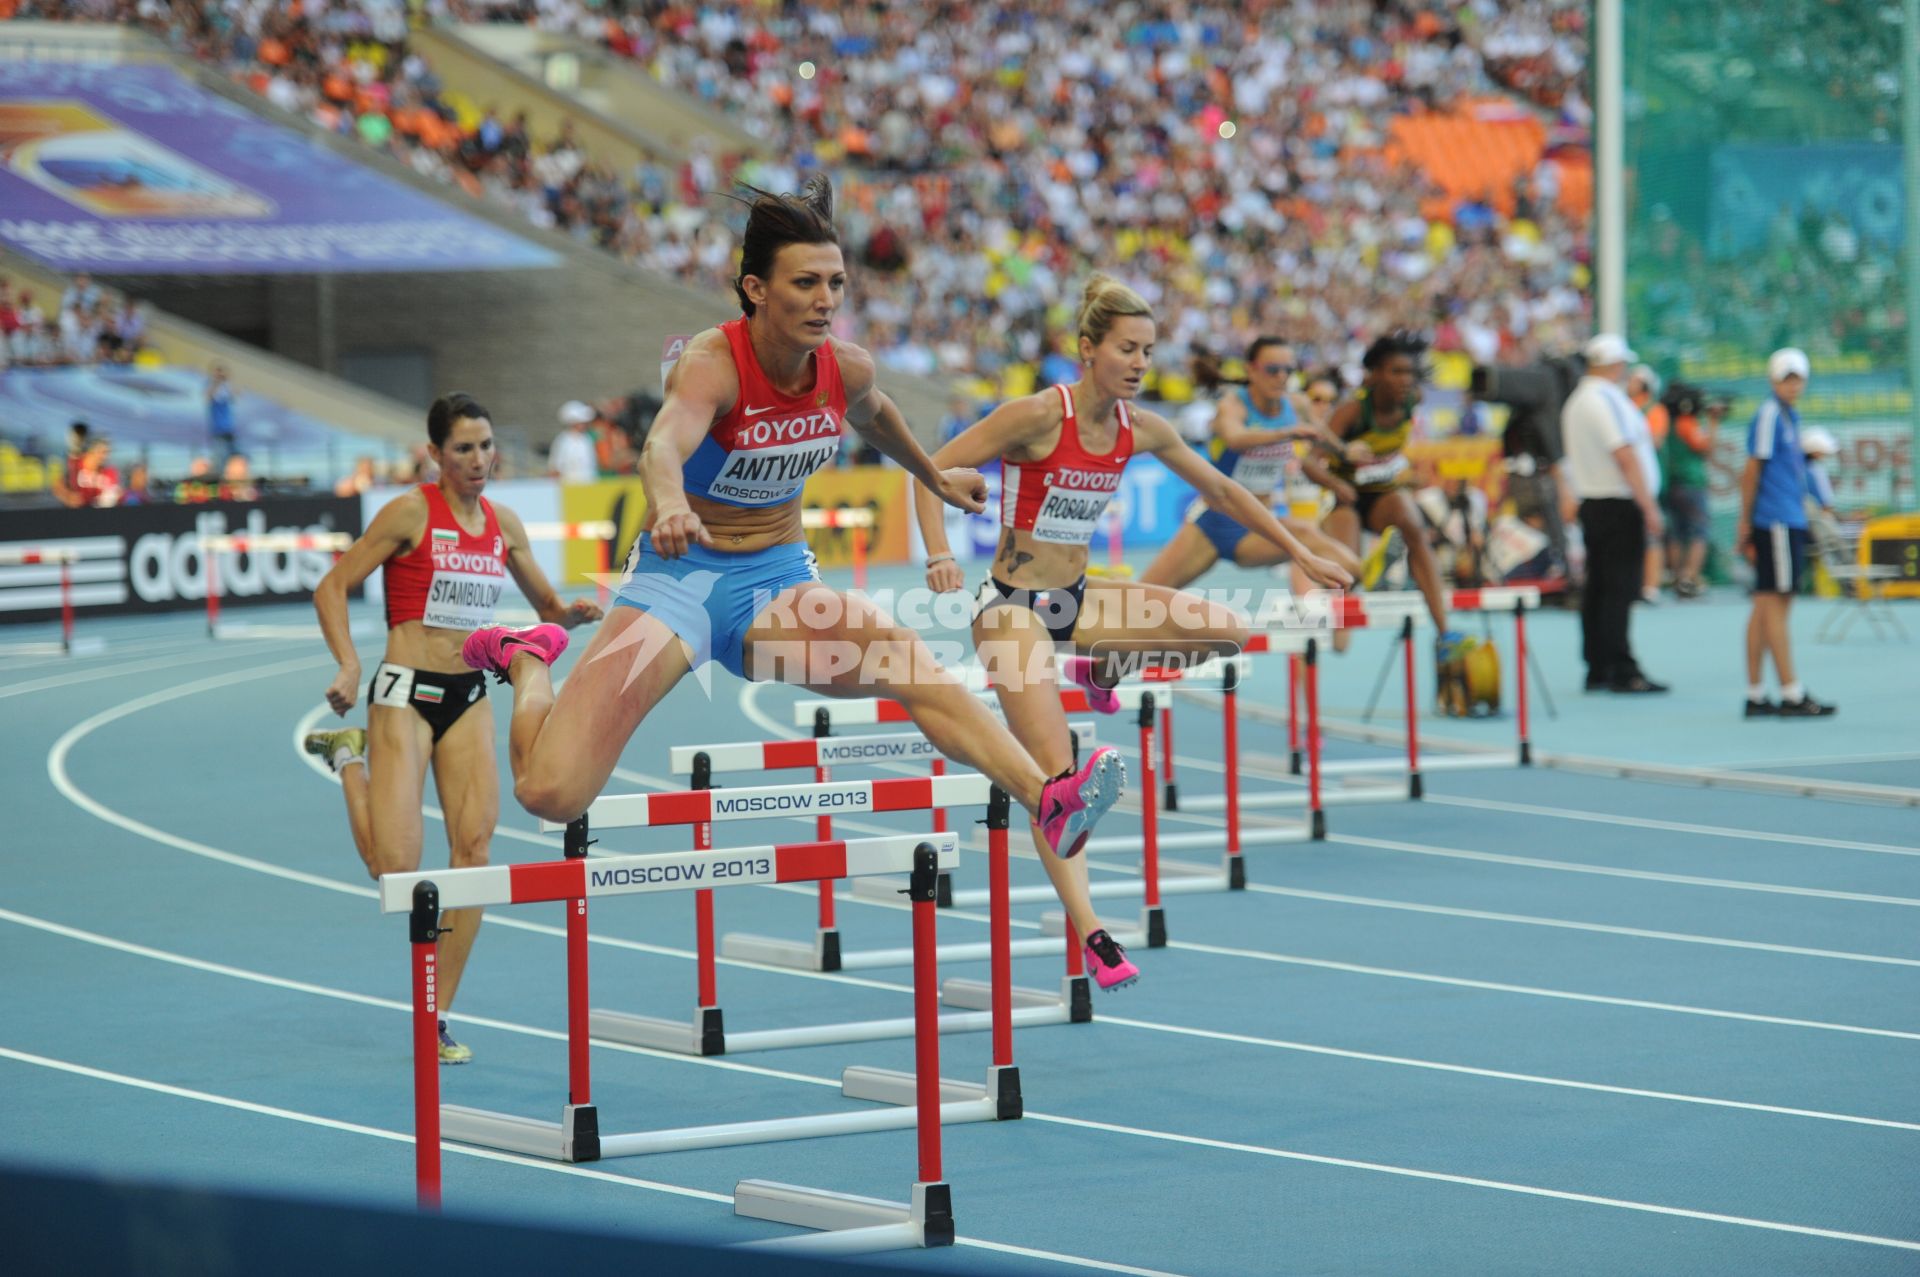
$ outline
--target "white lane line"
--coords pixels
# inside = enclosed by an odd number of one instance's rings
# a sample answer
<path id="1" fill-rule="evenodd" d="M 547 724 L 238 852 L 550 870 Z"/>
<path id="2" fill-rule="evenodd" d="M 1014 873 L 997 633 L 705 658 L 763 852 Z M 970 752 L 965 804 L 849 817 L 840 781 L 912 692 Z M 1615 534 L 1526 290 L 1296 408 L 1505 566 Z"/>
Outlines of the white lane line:
<path id="1" fill-rule="evenodd" d="M 1364 1062 L 1551 1087 L 1861 1125 L 1920 1131 L 1920 1124 L 1864 1116 L 1606 1084 L 1541 1075 L 1534 1075 L 1280 1039 L 1174 1025 L 1102 1014 L 1099 1021 L 1137 1030 Z M 406 1002 L 338 989 L 175 953 L 0 908 L 0 920 L 55 936 L 139 958 L 273 988 L 403 1013 L 412 1012 Z M 839 1080 L 731 1060 L 693 1056 L 593 1038 L 596 1047 L 650 1058 L 709 1065 L 726 1071 L 835 1088 Z M 453 1012 L 448 1018 L 462 1024 L 555 1041 L 566 1041 L 564 1032 L 488 1017 Z"/>
<path id="2" fill-rule="evenodd" d="M 1186 941 L 1170 941 L 1168 948 L 1369 976 L 1397 979 L 1494 992 L 1775 1025 L 1919 1041 L 1920 1032 L 1913 1032 L 1634 999 L 1431 974 Z"/>
<path id="3" fill-rule="evenodd" d="M 1038 1121 L 1258 1156 L 1385 1174 L 1583 1204 L 1920 1252 L 1920 1241 L 1876 1236 L 1579 1193 L 1419 1169 L 1118 1125 L 1096 1121 L 1030 1113 L 1026 1115 Z"/>
<path id="4" fill-rule="evenodd" d="M 61 687 L 70 686 L 122 676 L 145 673 L 213 660 L 231 660 L 238 656 L 258 654 L 261 649 L 257 646 L 249 646 L 242 649 L 215 652 L 201 651 L 123 664 L 108 668 L 95 667 L 84 671 L 10 684 L 0 688 L 0 699 Z"/>
<path id="5" fill-rule="evenodd" d="M 1251 892 L 1361 906 L 1646 939 L 1886 965 L 1920 967 L 1920 959 L 1850 952 L 1587 922 L 1541 916 L 1495 912 L 1271 886 L 1248 882 L 1246 889 Z M 751 720 L 777 738 L 797 739 L 802 733 L 785 727 L 757 707 L 758 691 L 767 684 L 750 684 L 741 691 L 741 708 Z M 1713 826 L 1697 826 L 1689 831 L 1720 833 L 1795 841 L 1784 836 L 1759 834 L 1753 831 L 1725 831 Z M 1852 849 L 1901 851 L 1877 844 L 1846 843 L 1839 840 L 1815 840 Z M 1116 866 L 1090 858 L 1089 867 L 1123 873 L 1138 873 L 1132 865 Z M 1209 815 L 1190 815 L 1184 818 L 1224 828 L 1224 820 Z M 905 765 L 885 764 L 884 768 L 911 774 L 919 774 Z M 1528 808 L 1540 814 L 1565 814 L 1551 808 Z M 1646 822 L 1657 827 L 1668 827 L 1671 822 Z M 1217 772 L 1225 769 L 1218 764 L 1204 764 Z"/>
<path id="6" fill-rule="evenodd" d="M 1729 771 L 1778 769 L 1784 770 L 1795 767 L 1823 767 L 1859 763 L 1910 761 L 1920 759 L 1920 752 L 1908 751 L 1815 756 L 1792 760 L 1774 759 L 1703 763 L 1704 767 Z"/>
<path id="7" fill-rule="evenodd" d="M 1255 893 L 1366 907 L 1620 936 L 1800 956 L 1909 967 L 1920 967 L 1920 959 L 1816 948 L 1544 917 L 1358 896 L 1249 882 L 1244 889 Z"/>
<path id="8" fill-rule="evenodd" d="M 1476 851 L 1344 834 L 1329 834 L 1327 841 L 1341 844 L 1402 853 L 1573 873 L 1720 889 L 1906 907 L 1920 907 L 1920 899 L 1669 873 Z"/>
<path id="9" fill-rule="evenodd" d="M 116 826 L 161 844 L 218 862 L 344 894 L 374 897 L 375 889 L 292 870 L 181 838 L 119 814 L 80 791 L 67 776 L 65 758 L 75 743 L 97 727 L 151 706 L 247 678 L 263 677 L 331 658 L 314 658 L 267 667 L 245 674 L 202 680 L 157 692 L 97 714 L 69 731 L 48 754 L 48 769 L 57 789 L 77 806 Z M 1920 1033 L 1788 1018 L 1500 983 L 1176 941 L 1174 948 L 1372 976 L 1587 1003 L 1920 1041 Z M 848 975 L 764 966 L 719 957 L 719 965 L 759 971 L 776 971 L 784 976 L 910 994 L 909 986 Z M 590 943 L 690 961 L 697 958 L 695 953 L 606 935 L 590 935 Z M 501 916 L 493 925 L 563 938 L 564 929 Z"/>
<path id="10" fill-rule="evenodd" d="M 1501 800 L 1444 796 L 1428 793 L 1423 800 L 1429 804 L 1487 810 L 1627 827 L 1774 843 L 1796 846 L 1860 851 L 1909 857 L 1920 856 L 1920 847 L 1915 847 L 1736 828 L 1690 822 L 1673 821 L 1519 803 Z"/>
<path id="11" fill-rule="evenodd" d="M 1454 1183 L 1470 1186 L 1752 1226 L 1853 1241 L 1866 1241 L 1920 1249 L 1920 1242 L 1908 1242 L 1700 1212 L 1410 1168 L 1339 1158 L 1029 1111 L 1024 1116 L 1036 1121 L 1196 1146 Z M 1230 1034 L 1195 1031 L 1197 1036 L 1255 1045 L 1283 1047 L 1395 1065 L 1423 1067 L 1529 1083 L 1565 1086 L 1652 1099 L 1706 1104 L 1788 1116 L 1803 1117 L 1920 1131 L 1915 1124 L 1690 1096 L 1577 1083 L 1518 1074 L 1507 1074 L 1364 1053 L 1339 1051 Z M 28 919 L 45 930 L 143 956 L 157 957 L 176 964 L 274 986 L 407 1013 L 412 1009 L 405 1004 L 274 977 L 116 941 L 56 924 Z M 700 1066 L 730 1068 L 743 1072 L 830 1087 L 839 1085 L 835 1079 L 785 1073 L 713 1059 L 628 1047 L 627 1052 Z M 563 1039 L 565 1034 L 507 1023 L 462 1017 L 472 1023 L 550 1039 Z M 313 1123 L 348 1130 L 352 1125 L 316 1117 Z M 1114 1020 L 1115 1025 L 1144 1028 L 1159 1028 L 1146 1022 Z M 519 1164 L 552 1166 L 544 1161 L 503 1157 Z M 150 1089 L 180 1095 L 181 1090 L 156 1083 Z M 249 1110 L 281 1114 L 287 1111 L 252 1105 Z M 24 1054 L 0 1048 L 0 1053 L 23 1059 Z M 387 1135 L 410 1142 L 410 1137 L 389 1131 Z M 0 910 L 13 922 L 25 917 Z M 619 1045 L 595 1040 L 596 1046 L 615 1047 Z M 74 1067 L 92 1077 L 99 1072 Z M 248 1102 L 237 1101 L 234 1106 L 248 1106 Z"/>
<path id="12" fill-rule="evenodd" d="M 412 1145 L 416 1138 L 410 1133 L 334 1119 L 123 1074 L 0 1046 L 0 1058 L 129 1088 L 339 1132 Z M 444 1141 L 442 1155 L 451 1154 L 728 1206 L 733 1205 L 733 1196 L 574 1165 Z M 1018 1255 L 1065 1265 L 1141 1277 L 1177 1277 L 1181 1274 L 962 1236 L 955 1238 L 955 1245 Z"/>

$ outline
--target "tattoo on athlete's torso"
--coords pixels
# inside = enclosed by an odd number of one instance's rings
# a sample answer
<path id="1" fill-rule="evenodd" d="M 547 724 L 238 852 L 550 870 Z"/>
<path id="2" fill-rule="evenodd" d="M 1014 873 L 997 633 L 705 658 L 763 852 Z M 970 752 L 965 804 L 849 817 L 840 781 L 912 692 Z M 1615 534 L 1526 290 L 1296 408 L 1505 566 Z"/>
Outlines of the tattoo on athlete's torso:
<path id="1" fill-rule="evenodd" d="M 1007 562 L 1015 573 L 1028 562 L 1032 561 L 1036 556 L 1032 553 L 1016 550 L 1014 531 L 1008 528 L 1004 534 L 1000 549 L 996 557 Z"/>

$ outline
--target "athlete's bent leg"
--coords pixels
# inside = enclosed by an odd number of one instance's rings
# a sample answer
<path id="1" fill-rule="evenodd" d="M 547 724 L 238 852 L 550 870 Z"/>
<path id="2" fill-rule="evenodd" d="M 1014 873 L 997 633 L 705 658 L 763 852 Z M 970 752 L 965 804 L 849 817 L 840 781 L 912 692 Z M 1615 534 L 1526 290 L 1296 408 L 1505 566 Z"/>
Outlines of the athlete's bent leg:
<path id="1" fill-rule="evenodd" d="M 659 619 L 630 606 L 614 606 L 556 696 L 547 664 L 530 654 L 515 655 L 508 670 L 515 701 L 510 733 L 510 753 L 517 801 L 530 813 L 548 820 L 567 821 L 579 817 L 604 788 L 628 740 L 644 718 L 691 667 L 687 646 Z"/>
<path id="2" fill-rule="evenodd" d="M 455 869 L 487 865 L 491 836 L 499 818 L 499 788 L 492 716 L 483 700 L 461 715 L 433 748 L 432 769 L 446 825 L 451 864 Z M 481 908 L 450 910 L 443 915 L 438 968 L 439 1003 L 443 1012 L 452 1006 L 483 916 Z"/>
<path id="3" fill-rule="evenodd" d="M 1445 635 L 1449 629 L 1446 599 L 1437 558 L 1434 554 L 1419 512 L 1405 492 L 1395 491 L 1382 496 L 1375 504 L 1370 521 L 1373 532 L 1384 532 L 1388 525 L 1397 528 L 1408 550 L 1408 563 L 1416 584 L 1423 596 L 1438 634 Z"/>

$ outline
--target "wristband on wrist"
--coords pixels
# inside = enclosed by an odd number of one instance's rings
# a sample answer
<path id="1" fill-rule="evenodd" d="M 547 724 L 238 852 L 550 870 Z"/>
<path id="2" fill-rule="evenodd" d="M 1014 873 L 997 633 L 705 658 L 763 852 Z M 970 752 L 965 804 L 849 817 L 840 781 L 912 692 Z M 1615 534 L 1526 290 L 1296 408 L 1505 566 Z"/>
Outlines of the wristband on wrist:
<path id="1" fill-rule="evenodd" d="M 955 561 L 955 556 L 951 553 L 943 553 L 929 557 L 925 563 L 925 567 L 930 568 L 942 562 Z"/>

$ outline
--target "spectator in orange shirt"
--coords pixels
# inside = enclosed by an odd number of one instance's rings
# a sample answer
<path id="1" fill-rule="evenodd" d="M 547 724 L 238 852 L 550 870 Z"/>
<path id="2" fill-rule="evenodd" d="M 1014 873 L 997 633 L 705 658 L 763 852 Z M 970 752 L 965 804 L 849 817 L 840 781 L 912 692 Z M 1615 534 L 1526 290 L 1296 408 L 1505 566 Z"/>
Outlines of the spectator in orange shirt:
<path id="1" fill-rule="evenodd" d="M 1670 424 L 1669 410 L 1660 400 L 1661 380 L 1656 372 L 1647 364 L 1639 364 L 1629 373 L 1628 396 L 1646 418 L 1656 455 L 1664 452 Z M 1650 538 L 1645 555 L 1642 600 L 1653 605 L 1659 602 L 1665 562 L 1665 548 L 1660 540 Z"/>

